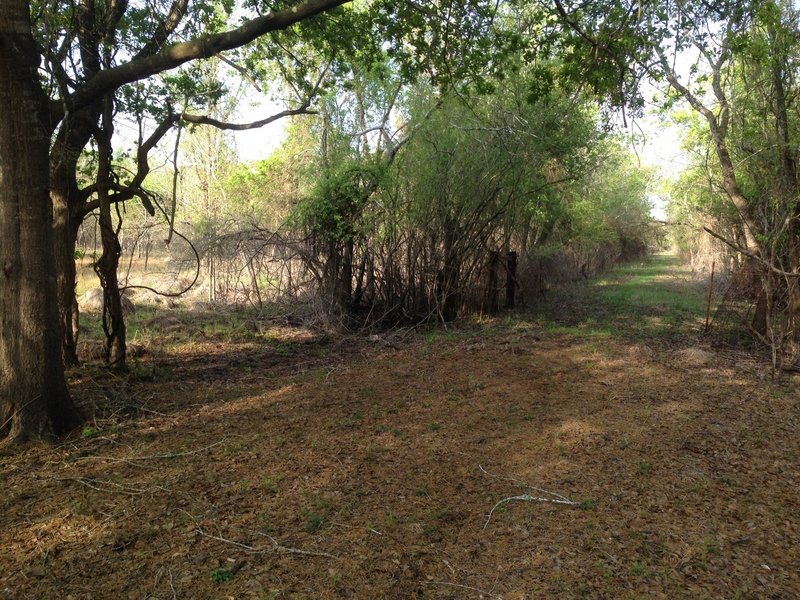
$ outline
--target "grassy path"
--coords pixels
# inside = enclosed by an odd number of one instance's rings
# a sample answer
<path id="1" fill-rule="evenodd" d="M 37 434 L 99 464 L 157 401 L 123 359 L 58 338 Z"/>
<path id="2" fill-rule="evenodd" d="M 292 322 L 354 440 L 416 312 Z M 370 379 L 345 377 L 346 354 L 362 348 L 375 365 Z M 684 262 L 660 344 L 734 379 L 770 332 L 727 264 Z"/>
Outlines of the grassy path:
<path id="1" fill-rule="evenodd" d="M 122 382 L 76 373 L 72 388 L 87 408 L 103 396 L 92 431 L 54 448 L 33 448 L 14 457 L 0 457 L 0 598 L 398 598 L 726 598 L 800 598 L 800 469 L 800 396 L 795 381 L 773 384 L 761 369 L 693 347 L 704 312 L 701 292 L 672 258 L 659 256 L 557 294 L 528 314 L 410 337 L 313 345 L 310 332 L 275 329 L 262 338 L 213 339 L 211 327 L 202 339 L 180 343 L 180 330 L 172 331 L 170 353 L 142 357 L 141 375 Z M 575 504 L 536 501 L 567 499 Z"/>
<path id="2" fill-rule="evenodd" d="M 533 314 L 539 318 L 543 327 L 556 332 L 642 341 L 665 342 L 686 342 L 700 332 L 704 322 L 706 306 L 706 290 L 703 284 L 695 280 L 689 268 L 671 254 L 657 254 L 642 261 L 621 266 L 599 277 L 554 293 L 538 307 L 534 307 Z"/>

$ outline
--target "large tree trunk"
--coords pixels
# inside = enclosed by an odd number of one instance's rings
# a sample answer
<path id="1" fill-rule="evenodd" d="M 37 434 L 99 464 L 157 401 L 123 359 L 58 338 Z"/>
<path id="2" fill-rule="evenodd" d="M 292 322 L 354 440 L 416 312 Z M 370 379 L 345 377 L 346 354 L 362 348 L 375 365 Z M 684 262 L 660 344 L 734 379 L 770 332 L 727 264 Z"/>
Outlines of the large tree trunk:
<path id="1" fill-rule="evenodd" d="M 88 143 L 100 113 L 100 103 L 95 103 L 86 108 L 68 115 L 61 124 L 50 151 L 50 191 L 54 212 L 54 233 L 55 261 L 57 273 L 58 302 L 59 316 L 63 333 L 62 344 L 62 357 L 66 367 L 75 366 L 79 361 L 77 350 L 78 332 L 78 307 L 75 296 L 76 284 L 76 272 L 75 255 L 78 232 L 85 215 L 85 200 L 77 181 L 77 164 L 82 151 Z"/>
<path id="2" fill-rule="evenodd" d="M 28 1 L 22 0 L 4 0 L 0 4 L 0 155 L 0 431 L 12 442 L 60 434 L 78 425 L 81 419 L 69 395 L 64 376 L 60 353 L 60 328 L 57 308 L 52 229 L 52 205 L 48 192 L 48 153 L 50 141 L 47 100 L 38 82 L 36 48 L 31 33 Z"/>

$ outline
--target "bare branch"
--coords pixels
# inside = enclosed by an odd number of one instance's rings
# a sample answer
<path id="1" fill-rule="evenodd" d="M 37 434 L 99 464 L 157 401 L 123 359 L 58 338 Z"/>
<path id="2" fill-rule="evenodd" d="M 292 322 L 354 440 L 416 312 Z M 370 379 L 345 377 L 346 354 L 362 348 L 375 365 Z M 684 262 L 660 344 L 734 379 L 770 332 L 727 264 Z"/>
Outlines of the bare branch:
<path id="1" fill-rule="evenodd" d="M 782 276 L 795 278 L 800 277 L 800 273 L 790 272 L 785 271 L 776 267 L 761 257 L 754 253 L 749 251 L 719 234 L 704 226 L 703 228 L 706 232 L 727 245 L 736 251 L 747 257 L 757 261 L 765 266 L 771 271 Z"/>

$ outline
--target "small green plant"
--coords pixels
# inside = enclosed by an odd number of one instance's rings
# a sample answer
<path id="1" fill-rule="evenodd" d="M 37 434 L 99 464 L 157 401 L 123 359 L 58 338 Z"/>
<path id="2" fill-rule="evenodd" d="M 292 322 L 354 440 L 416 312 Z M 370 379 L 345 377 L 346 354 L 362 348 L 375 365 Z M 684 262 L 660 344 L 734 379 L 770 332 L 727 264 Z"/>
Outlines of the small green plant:
<path id="1" fill-rule="evenodd" d="M 427 537 L 431 538 L 436 536 L 438 532 L 438 526 L 431 524 L 427 524 L 423 526 L 423 534 Z"/>
<path id="2" fill-rule="evenodd" d="M 231 570 L 227 569 L 216 569 L 211 572 L 211 578 L 215 583 L 220 584 L 224 583 L 231 580 L 235 574 Z"/>
<path id="3" fill-rule="evenodd" d="M 386 526 L 391 527 L 396 526 L 400 521 L 400 517 L 396 515 L 391 511 L 386 514 L 384 521 Z"/>
<path id="4" fill-rule="evenodd" d="M 262 485 L 270 494 L 274 495 L 278 494 L 279 490 L 277 483 L 273 478 L 269 476 L 265 476 L 262 480 Z"/>
<path id="5" fill-rule="evenodd" d="M 439 424 L 435 422 L 431 422 L 428 426 L 429 431 L 434 432 L 438 431 L 440 429 L 440 425 Z"/>
<path id="6" fill-rule="evenodd" d="M 594 511 L 596 507 L 596 502 L 592 499 L 586 499 L 582 501 L 578 506 L 581 510 L 590 511 Z"/>
<path id="7" fill-rule="evenodd" d="M 702 545 L 703 543 L 703 548 L 706 555 L 715 555 L 719 554 L 719 546 L 715 541 L 711 540 L 703 540 Z"/>
<path id="8" fill-rule="evenodd" d="M 260 511 L 258 514 L 258 519 L 261 529 L 265 533 L 270 533 L 273 531 L 268 514 L 264 511 Z"/>
<path id="9" fill-rule="evenodd" d="M 100 433 L 100 430 L 94 427 L 90 426 L 86 426 L 82 431 L 82 437 L 85 439 L 90 439 L 96 436 Z"/>
<path id="10" fill-rule="evenodd" d="M 322 528 L 325 522 L 325 518 L 321 515 L 315 512 L 308 512 L 306 516 L 307 516 L 308 521 L 304 530 L 308 533 L 313 533 L 317 531 Z"/>
<path id="11" fill-rule="evenodd" d="M 374 461 L 382 454 L 388 452 L 389 449 L 375 444 L 369 444 L 366 449 L 365 454 L 365 459 L 370 462 Z"/>
<path id="12" fill-rule="evenodd" d="M 647 475 L 651 473 L 652 469 L 652 464 L 647 461 L 642 461 L 644 462 L 639 462 L 637 466 L 637 470 L 640 475 Z"/>
<path id="13" fill-rule="evenodd" d="M 429 495 L 428 494 L 428 490 L 424 487 L 420 487 L 415 490 L 415 495 L 420 497 Z"/>

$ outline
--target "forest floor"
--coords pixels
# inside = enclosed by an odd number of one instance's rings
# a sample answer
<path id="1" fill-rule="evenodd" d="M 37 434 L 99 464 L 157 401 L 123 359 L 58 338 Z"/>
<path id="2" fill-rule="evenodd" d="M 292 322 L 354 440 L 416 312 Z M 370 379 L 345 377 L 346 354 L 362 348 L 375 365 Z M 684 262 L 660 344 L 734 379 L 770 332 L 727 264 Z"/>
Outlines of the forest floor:
<path id="1" fill-rule="evenodd" d="M 130 325 L 137 355 L 130 377 L 113 377 L 93 363 L 69 374 L 73 392 L 89 418 L 86 428 L 55 447 L 31 447 L 0 460 L 0 598 L 367 598 L 800 598 L 800 381 L 789 376 L 773 382 L 769 365 L 733 350 L 712 347 L 700 336 L 705 309 L 702 288 L 673 257 L 657 256 L 543 298 L 536 309 L 435 329 L 336 339 L 278 322 L 247 325 L 243 315 L 196 315 L 164 309 L 136 312 Z"/>

